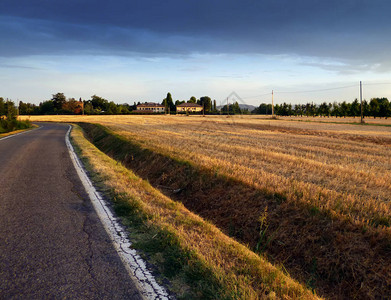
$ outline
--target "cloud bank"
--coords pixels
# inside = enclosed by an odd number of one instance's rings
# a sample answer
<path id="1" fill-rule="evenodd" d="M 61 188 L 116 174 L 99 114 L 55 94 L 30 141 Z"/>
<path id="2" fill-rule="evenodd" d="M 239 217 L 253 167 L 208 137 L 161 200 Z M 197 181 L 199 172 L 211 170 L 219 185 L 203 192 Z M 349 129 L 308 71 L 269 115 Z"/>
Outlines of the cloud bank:
<path id="1" fill-rule="evenodd" d="M 388 14 L 391 9 L 391 2 L 376 0 L 372 1 L 356 0 L 335 1 L 305 0 L 294 1 L 286 0 L 263 1 L 205 0 L 189 1 L 169 0 L 165 1 L 155 0 L 130 1 L 124 0 L 109 1 L 75 0 L 61 1 L 57 0 L 3 0 L 0 4 L 0 57 L 52 54 L 76 54 L 142 56 L 167 56 L 188 55 L 194 53 L 217 53 L 291 55 L 317 57 L 345 61 L 360 65 L 376 65 L 380 70 L 390 68 L 389 55 L 391 48 L 391 27 Z"/>

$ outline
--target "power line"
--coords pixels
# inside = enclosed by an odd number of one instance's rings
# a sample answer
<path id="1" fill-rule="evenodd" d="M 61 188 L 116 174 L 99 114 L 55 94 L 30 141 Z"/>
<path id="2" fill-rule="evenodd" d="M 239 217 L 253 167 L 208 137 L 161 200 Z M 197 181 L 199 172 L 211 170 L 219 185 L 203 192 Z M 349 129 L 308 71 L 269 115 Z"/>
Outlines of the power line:
<path id="1" fill-rule="evenodd" d="M 389 83 L 365 83 L 366 86 L 379 85 L 391 85 L 391 82 L 387 82 Z"/>
<path id="2" fill-rule="evenodd" d="M 248 99 L 261 97 L 273 94 L 270 92 L 268 93 L 267 93 L 259 95 L 254 96 L 242 97 L 242 99 Z"/>
<path id="3" fill-rule="evenodd" d="M 359 86 L 356 84 L 351 84 L 353 85 L 349 85 L 343 86 L 330 88 L 318 89 L 309 90 L 295 91 L 279 91 L 274 90 L 271 92 L 266 93 L 254 96 L 249 96 L 241 98 L 234 92 L 232 92 L 228 98 L 232 96 L 237 96 L 240 100 L 247 99 L 253 99 L 263 97 L 267 96 L 271 96 L 273 99 L 273 94 L 296 94 L 305 93 L 322 92 L 326 91 L 339 90 L 352 88 L 356 88 Z M 362 94 L 362 87 L 366 86 L 387 85 L 391 85 L 391 82 L 380 82 L 366 83 L 360 82 L 360 90 Z M 270 100 L 266 100 L 267 103 Z"/>
<path id="4" fill-rule="evenodd" d="M 333 90 L 344 89 L 348 88 L 357 87 L 357 84 L 353 85 L 345 86 L 333 88 L 321 89 L 314 90 L 298 91 L 273 91 L 276 93 L 290 93 L 288 94 L 295 93 L 306 93 L 315 92 L 328 91 Z"/>
<path id="5" fill-rule="evenodd" d="M 334 90 L 345 89 L 350 88 L 357 87 L 357 84 L 353 84 L 353 85 L 344 86 L 331 88 L 321 89 L 308 90 L 298 91 L 279 91 L 274 90 L 274 93 L 284 94 L 299 93 L 305 93 L 318 92 Z M 250 99 L 267 96 L 272 95 L 271 91 L 267 93 L 253 96 L 242 97 L 241 99 Z M 382 85 L 391 85 L 391 82 L 385 82 L 383 83 L 368 83 L 362 84 L 363 86 Z"/>

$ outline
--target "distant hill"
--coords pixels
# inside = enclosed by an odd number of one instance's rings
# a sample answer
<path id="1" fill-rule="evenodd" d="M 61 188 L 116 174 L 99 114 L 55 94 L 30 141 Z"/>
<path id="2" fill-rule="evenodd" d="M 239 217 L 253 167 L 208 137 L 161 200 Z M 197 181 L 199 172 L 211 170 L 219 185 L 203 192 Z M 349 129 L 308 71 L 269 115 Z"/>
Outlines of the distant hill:
<path id="1" fill-rule="evenodd" d="M 250 112 L 256 108 L 257 107 L 253 105 L 243 104 L 239 104 L 239 107 L 242 109 L 248 109 Z"/>
<path id="2" fill-rule="evenodd" d="M 257 107 L 253 105 L 243 104 L 239 104 L 239 107 L 242 109 L 248 109 L 250 112 L 256 108 Z M 223 106 L 220 105 L 220 106 L 215 107 L 219 110 L 221 110 L 222 107 L 225 107 Z"/>

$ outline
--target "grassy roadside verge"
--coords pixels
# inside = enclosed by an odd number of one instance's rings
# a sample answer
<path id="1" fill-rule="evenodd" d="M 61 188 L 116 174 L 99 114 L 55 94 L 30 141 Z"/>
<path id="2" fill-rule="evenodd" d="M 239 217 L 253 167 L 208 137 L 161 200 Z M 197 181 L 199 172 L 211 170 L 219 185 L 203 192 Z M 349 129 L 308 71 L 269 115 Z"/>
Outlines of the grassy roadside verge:
<path id="1" fill-rule="evenodd" d="M 14 119 L 8 120 L 10 119 L 0 119 L 0 136 L 4 134 L 11 133 L 15 133 L 15 131 L 18 131 L 30 128 L 33 126 L 29 120 L 22 120 L 22 121 Z"/>
<path id="2" fill-rule="evenodd" d="M 1 132 L 0 130 L 0 138 L 2 138 L 8 136 L 13 135 L 26 131 L 31 130 L 38 127 L 39 126 L 37 126 L 33 124 L 29 127 L 28 127 L 21 129 L 16 130 L 8 132 Z"/>
<path id="3" fill-rule="evenodd" d="M 317 298 L 312 293 L 286 275 L 282 271 L 248 249 L 225 235 L 214 226 L 187 210 L 182 204 L 173 201 L 156 190 L 147 182 L 143 180 L 114 160 L 105 155 L 83 137 L 81 129 L 76 126 L 72 132 L 72 141 L 93 179 L 108 198 L 112 199 L 113 207 L 124 223 L 129 229 L 129 233 L 136 249 L 140 250 L 159 270 L 164 277 L 170 281 L 170 288 L 179 298 L 194 299 L 255 299 L 266 298 L 299 299 L 312 299 Z"/>

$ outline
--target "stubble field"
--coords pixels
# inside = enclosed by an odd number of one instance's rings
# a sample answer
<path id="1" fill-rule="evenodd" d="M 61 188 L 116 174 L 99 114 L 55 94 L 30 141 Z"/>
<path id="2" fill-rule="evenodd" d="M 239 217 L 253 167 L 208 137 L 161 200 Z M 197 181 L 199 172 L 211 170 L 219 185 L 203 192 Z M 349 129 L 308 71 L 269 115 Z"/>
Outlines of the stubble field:
<path id="1" fill-rule="evenodd" d="M 375 298 L 385 296 L 391 292 L 391 229 L 391 127 L 378 124 L 391 125 L 388 120 L 373 120 L 374 125 L 345 124 L 356 120 L 327 119 L 287 119 L 274 120 L 258 117 L 242 116 L 116 116 L 50 117 L 38 116 L 30 120 L 98 123 L 108 128 L 114 133 L 141 147 L 168 158 L 186 162 L 199 171 L 188 178 L 181 173 L 180 177 L 164 161 L 154 160 L 153 172 L 146 162 L 134 163 L 138 158 L 130 153 L 122 161 L 170 196 L 184 203 L 186 207 L 211 221 L 228 234 L 245 244 L 251 249 L 269 257 L 274 263 L 281 264 L 296 278 L 326 297 L 335 298 L 353 297 L 358 298 Z M 212 178 L 222 178 L 230 183 L 223 187 L 216 182 Z"/>

